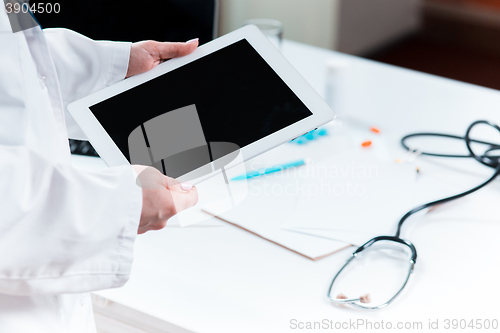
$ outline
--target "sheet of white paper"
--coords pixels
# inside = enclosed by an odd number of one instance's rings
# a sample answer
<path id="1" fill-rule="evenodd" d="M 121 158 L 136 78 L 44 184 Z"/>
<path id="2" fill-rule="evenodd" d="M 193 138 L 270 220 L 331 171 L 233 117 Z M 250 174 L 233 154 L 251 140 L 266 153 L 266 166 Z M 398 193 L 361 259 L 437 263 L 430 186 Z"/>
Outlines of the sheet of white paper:
<path id="1" fill-rule="evenodd" d="M 232 209 L 217 215 L 219 207 L 215 205 L 204 206 L 203 210 L 285 246 L 309 257 L 313 257 L 332 252 L 349 244 L 361 244 L 375 235 L 391 233 L 396 220 L 411 207 L 416 173 L 415 166 L 375 159 L 369 151 L 350 153 L 338 151 L 333 157 L 326 159 L 317 154 L 312 162 L 302 167 L 287 169 L 280 172 L 259 177 L 249 180 L 249 196 L 243 203 Z M 270 166 L 270 162 L 256 167 Z"/>
<path id="2" fill-rule="evenodd" d="M 271 176 L 257 178 L 249 181 L 249 194 L 244 202 L 229 210 L 223 211 L 226 205 L 224 202 L 206 205 L 202 207 L 205 212 L 217 216 L 223 220 L 236 225 L 259 236 L 312 259 L 318 259 L 350 246 L 350 244 L 342 241 L 318 238 L 314 236 L 290 232 L 281 228 L 282 224 L 293 216 L 296 196 L 286 194 L 278 189 L 284 189 L 287 185 L 295 187 L 294 179 L 277 177 Z"/>
<path id="3" fill-rule="evenodd" d="M 392 232 L 399 218 L 411 208 L 413 203 L 415 181 L 417 174 L 414 166 L 392 162 L 387 162 L 365 157 L 358 154 L 354 155 L 343 154 L 337 156 L 333 159 L 311 165 L 309 174 L 304 176 L 302 188 L 293 216 L 288 220 L 287 228 L 340 230 L 352 233 L 361 233 L 365 235 L 386 234 Z"/>

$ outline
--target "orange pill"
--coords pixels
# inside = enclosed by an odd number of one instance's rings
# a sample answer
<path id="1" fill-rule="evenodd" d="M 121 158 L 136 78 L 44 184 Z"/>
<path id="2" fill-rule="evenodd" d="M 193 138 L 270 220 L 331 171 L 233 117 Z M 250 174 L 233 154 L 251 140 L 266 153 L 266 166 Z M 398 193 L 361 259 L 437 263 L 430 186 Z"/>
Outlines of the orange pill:
<path id="1" fill-rule="evenodd" d="M 369 141 L 364 141 L 361 145 L 366 148 L 366 147 L 370 147 L 372 145 L 372 141 L 368 140 Z"/>
<path id="2" fill-rule="evenodd" d="M 381 132 L 381 131 L 379 128 L 375 127 L 371 127 L 370 129 L 373 133 L 380 134 Z"/>

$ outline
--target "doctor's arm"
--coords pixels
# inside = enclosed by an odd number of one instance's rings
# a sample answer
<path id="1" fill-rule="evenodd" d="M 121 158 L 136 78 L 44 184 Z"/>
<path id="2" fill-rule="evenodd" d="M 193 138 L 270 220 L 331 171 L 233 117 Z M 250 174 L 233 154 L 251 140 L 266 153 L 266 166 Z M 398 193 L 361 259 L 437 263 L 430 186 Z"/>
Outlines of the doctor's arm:
<path id="1" fill-rule="evenodd" d="M 144 41 L 135 43 L 123 42 L 95 41 L 73 31 L 66 29 L 54 28 L 56 29 L 44 29 L 45 35 L 57 72 L 65 110 L 68 104 L 115 83 L 127 77 L 144 72 L 169 59 L 186 55 L 194 51 L 198 45 L 198 40 L 194 40 L 184 43 L 174 43 L 150 41 Z M 67 112 L 66 120 L 69 137 L 77 139 L 86 139 L 84 134 Z"/>
<path id="2" fill-rule="evenodd" d="M 67 152 L 64 141 L 51 147 L 38 145 L 36 140 L 45 136 L 56 138 L 48 133 L 58 128 L 52 123 L 54 115 L 43 98 L 44 87 L 39 86 L 35 66 L 31 63 L 27 48 L 21 53 L 24 35 L 2 33 L 0 36 L 0 76 L 7 79 L 0 80 L 0 251 L 0 294 L 18 295 L 77 293 L 122 286 L 127 280 L 131 270 L 133 245 L 136 234 L 162 228 L 172 215 L 196 202 L 197 197 L 196 188 L 184 190 L 181 185 L 149 168 L 138 166 L 125 166 L 109 168 L 98 172 L 83 171 L 74 168 L 60 156 Z M 43 104 L 45 109 L 34 107 Z"/>
<path id="3" fill-rule="evenodd" d="M 0 263 L 0 294 L 22 295 L 85 292 L 122 286 L 128 279 L 131 270 L 133 245 L 137 233 L 164 228 L 168 219 L 179 211 L 196 204 L 197 198 L 196 188 L 186 188 L 150 167 L 134 166 L 135 172 L 128 166 L 111 168 L 96 172 L 83 172 L 65 164 L 54 164 L 26 147 L 0 145 L 0 181 L 2 188 L 0 199 L 0 252 L 2 256 Z"/>

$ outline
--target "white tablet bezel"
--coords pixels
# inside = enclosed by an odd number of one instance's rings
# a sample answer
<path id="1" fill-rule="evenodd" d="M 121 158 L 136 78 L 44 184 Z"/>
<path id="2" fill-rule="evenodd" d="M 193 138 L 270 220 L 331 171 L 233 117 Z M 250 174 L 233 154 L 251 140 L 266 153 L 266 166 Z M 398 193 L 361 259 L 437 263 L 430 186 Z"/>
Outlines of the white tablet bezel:
<path id="1" fill-rule="evenodd" d="M 280 52 L 257 27 L 250 25 L 241 28 L 203 45 L 187 56 L 172 59 L 161 64 L 149 71 L 129 78 L 83 98 L 68 105 L 68 110 L 106 164 L 111 167 L 130 164 L 122 153 L 91 111 L 90 107 L 112 97 L 205 56 L 243 39 L 247 40 L 251 45 L 281 78 L 312 113 L 312 115 L 246 146 L 240 150 L 245 161 L 310 131 L 334 119 L 335 114 L 320 96 L 305 80 L 283 56 Z"/>

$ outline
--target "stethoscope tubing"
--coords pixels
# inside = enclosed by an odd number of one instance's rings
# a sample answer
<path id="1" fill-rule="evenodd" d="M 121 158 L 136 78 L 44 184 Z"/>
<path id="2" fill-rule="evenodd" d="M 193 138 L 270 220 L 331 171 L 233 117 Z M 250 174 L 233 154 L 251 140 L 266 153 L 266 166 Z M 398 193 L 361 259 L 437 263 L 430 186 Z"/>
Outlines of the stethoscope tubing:
<path id="1" fill-rule="evenodd" d="M 412 243 L 400 238 L 401 230 L 404 223 L 410 216 L 424 209 L 437 205 L 452 201 L 466 196 L 475 192 L 489 184 L 500 175 L 500 156 L 493 156 L 487 154 L 493 151 L 500 150 L 500 145 L 489 142 L 470 138 L 471 131 L 476 125 L 483 124 L 491 126 L 500 132 L 500 126 L 485 120 L 479 120 L 472 123 L 468 128 L 464 137 L 442 133 L 422 132 L 410 134 L 405 136 L 401 139 L 401 143 L 404 148 L 409 151 L 417 151 L 412 149 L 406 144 L 406 140 L 410 138 L 427 136 L 442 137 L 457 139 L 465 141 L 469 154 L 467 155 L 443 154 L 424 152 L 418 150 L 419 154 L 427 156 L 454 158 L 474 158 L 483 165 L 496 169 L 492 176 L 482 183 L 464 192 L 427 203 L 414 208 L 407 212 L 398 222 L 397 229 L 395 236 L 378 236 L 373 238 L 358 248 L 337 273 L 334 277 L 330 285 L 327 296 L 330 301 L 339 304 L 347 304 L 355 308 L 363 310 L 378 310 L 387 306 L 400 294 L 407 284 L 410 276 L 413 271 L 417 256 L 416 249 Z M 335 282 L 344 269 L 355 259 L 357 255 L 368 247 L 381 240 L 394 241 L 410 247 L 412 254 L 409 270 L 405 281 L 395 295 L 386 302 L 378 306 L 369 307 L 356 303 L 360 299 L 336 299 L 331 296 L 332 289 Z M 489 146 L 483 155 L 476 155 L 473 151 L 471 145 L 473 143 L 483 144 Z"/>
<path id="2" fill-rule="evenodd" d="M 413 209 L 409 211 L 402 217 L 398 223 L 397 231 L 395 235 L 396 237 L 400 237 L 401 230 L 402 226 L 407 219 L 414 214 L 422 210 L 430 207 L 448 202 L 464 197 L 477 191 L 492 182 L 500 173 L 500 164 L 495 170 L 494 174 L 487 180 L 479 185 L 473 188 L 461 193 L 448 197 L 440 199 L 424 204 Z"/>
<path id="3" fill-rule="evenodd" d="M 411 151 L 411 148 L 406 144 L 406 140 L 413 137 L 431 136 L 457 139 L 465 141 L 469 154 L 470 155 L 437 154 L 420 151 L 421 155 L 452 158 L 473 158 L 484 165 L 495 169 L 493 175 L 484 182 L 473 188 L 458 194 L 430 202 L 417 207 L 407 212 L 400 220 L 397 227 L 396 237 L 400 237 L 402 225 L 412 215 L 424 209 L 458 199 L 473 193 L 487 185 L 495 179 L 500 173 L 500 164 L 498 160 L 500 157 L 488 155 L 477 155 L 472 151 L 471 143 L 477 143 L 490 146 L 490 148 L 486 150 L 486 153 L 500 149 L 500 145 L 485 141 L 473 139 L 470 138 L 471 131 L 476 125 L 483 124 L 491 126 L 500 132 L 500 127 L 497 125 L 486 120 L 479 120 L 472 123 L 468 128 L 464 137 L 449 134 L 441 133 L 423 132 L 410 134 L 405 136 L 401 139 L 401 145 L 406 149 Z M 496 157 L 496 162 L 491 159 Z"/>

